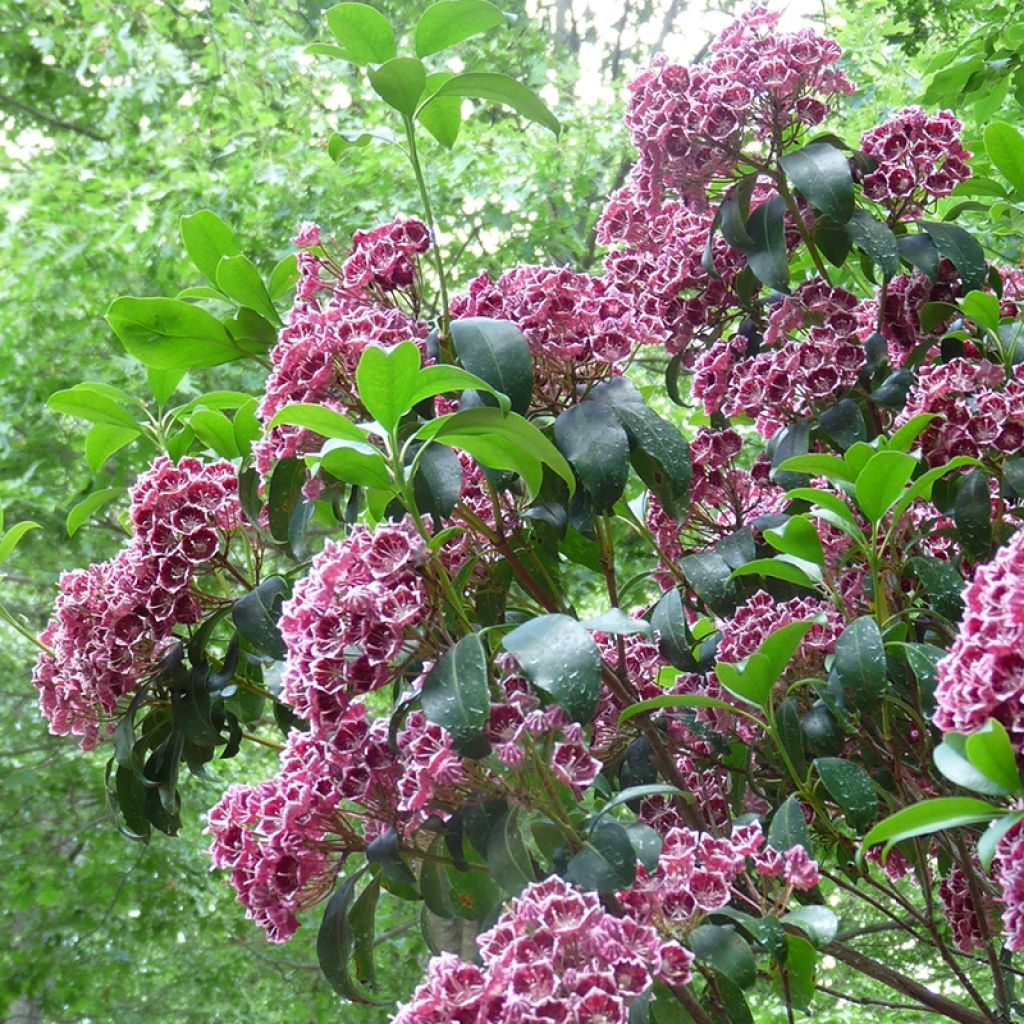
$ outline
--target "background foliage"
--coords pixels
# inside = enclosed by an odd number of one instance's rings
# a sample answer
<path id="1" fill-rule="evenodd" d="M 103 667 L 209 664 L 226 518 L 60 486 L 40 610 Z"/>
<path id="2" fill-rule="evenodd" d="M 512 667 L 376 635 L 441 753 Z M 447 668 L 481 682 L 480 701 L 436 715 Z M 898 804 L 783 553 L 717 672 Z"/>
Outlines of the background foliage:
<path id="1" fill-rule="evenodd" d="M 230 223 L 261 265 L 272 265 L 300 220 L 318 219 L 343 239 L 354 229 L 416 208 L 411 179 L 399 155 L 382 146 L 351 150 L 336 167 L 322 149 L 329 131 L 368 120 L 345 67 L 316 65 L 301 56 L 327 3 L 224 0 L 181 4 L 15 0 L 1 39 L 0 106 L 5 118 L 0 183 L 5 198 L 0 261 L 0 357 L 6 401 L 0 413 L 0 501 L 10 522 L 33 517 L 44 526 L 8 566 L 3 600 L 36 628 L 44 621 L 58 569 L 104 557 L 116 546 L 120 527 L 112 516 L 67 539 L 63 520 L 79 494 L 124 483 L 104 467 L 94 480 L 71 454 L 81 443 L 72 423 L 44 410 L 48 394 L 86 378 L 139 387 L 142 381 L 100 318 L 114 294 L 171 294 L 188 279 L 176 229 L 180 213 L 207 205 Z M 82 1021 L 110 1016 L 120 1020 L 324 1020 L 339 1010 L 314 967 L 309 935 L 282 949 L 268 946 L 238 912 L 229 889 L 208 874 L 197 824 L 178 841 L 133 847 L 116 833 L 103 803 L 101 762 L 47 736 L 36 714 L 27 668 L 32 655 L 13 633 L 4 632 L 0 701 L 7 724 L 0 740 L 4 787 L 0 797 L 0 920 L 9 939 L 0 967 L 0 1011 L 10 1020 Z M 614 85 L 695 12 L 676 2 L 625 4 L 621 21 L 599 34 L 596 8 L 556 0 L 530 21 L 519 3 L 517 25 L 500 40 L 502 66 L 517 77 L 556 89 L 565 132 L 558 143 L 507 120 L 469 136 L 454 158 L 438 161 L 434 184 L 446 255 L 457 281 L 520 262 L 570 263 L 583 270 L 598 257 L 591 226 L 602 199 L 619 183 L 627 159 L 617 104 L 596 96 L 584 108 L 572 102 L 581 60 Z M 910 99 L 958 110 L 969 148 L 981 152 L 981 130 L 994 117 L 1020 124 L 1024 77 L 1018 54 L 1023 40 L 1008 8 L 962 2 L 951 19 L 948 4 L 871 2 L 828 9 L 829 27 L 849 49 L 850 77 L 873 84 L 851 107 L 849 135 Z M 988 241 L 1006 263 L 1018 258 L 1019 212 L 1007 203 L 992 224 Z M 418 937 L 407 931 L 397 946 L 395 992 L 408 990 L 417 976 Z M 396 24 L 409 24 L 416 3 L 380 3 Z M 374 1020 L 376 1011 L 348 1007 L 346 1020 Z M 217 386 L 252 383 L 217 372 Z M 211 782 L 207 803 L 223 788 Z"/>

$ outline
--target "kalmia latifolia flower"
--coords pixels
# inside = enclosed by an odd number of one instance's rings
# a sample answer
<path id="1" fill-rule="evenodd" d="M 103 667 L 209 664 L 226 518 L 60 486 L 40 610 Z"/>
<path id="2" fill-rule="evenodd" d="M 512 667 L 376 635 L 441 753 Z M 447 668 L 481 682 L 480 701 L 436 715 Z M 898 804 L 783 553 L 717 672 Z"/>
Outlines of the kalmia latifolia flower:
<path id="1" fill-rule="evenodd" d="M 959 454 L 978 458 L 1010 456 L 1024 448 L 1024 371 L 1018 364 L 1008 382 L 1003 367 L 987 361 L 956 358 L 946 363 L 926 366 L 918 370 L 907 397 L 907 403 L 893 426 L 898 426 L 915 416 L 925 413 L 937 414 L 939 418 L 930 422 L 919 437 L 918 442 L 929 465 L 940 466 Z"/>
<path id="2" fill-rule="evenodd" d="M 356 231 L 353 236 L 351 253 L 342 265 L 342 282 L 349 290 L 384 293 L 412 288 L 416 282 L 418 265 L 417 258 L 431 246 L 427 226 L 417 219 L 399 219 L 367 231 Z"/>
<path id="3" fill-rule="evenodd" d="M 660 339 L 652 333 L 652 320 L 640 315 L 633 296 L 606 279 L 572 271 L 567 268 L 520 266 L 501 275 L 495 282 L 485 273 L 471 281 L 466 292 L 451 299 L 451 311 L 453 318 L 486 317 L 512 321 L 524 334 L 533 356 L 537 390 L 546 401 L 556 404 L 574 398 L 578 385 L 601 380 L 616 373 L 631 358 L 637 345 Z"/>
<path id="4" fill-rule="evenodd" d="M 312 562 L 309 573 L 295 585 L 292 595 L 284 604 L 279 625 L 287 651 L 283 675 L 282 697 L 318 731 L 329 732 L 355 696 L 379 688 L 392 680 L 394 664 L 406 646 L 413 628 L 424 618 L 428 605 L 426 586 L 417 570 L 426 559 L 426 546 L 408 519 L 399 523 L 384 523 L 373 530 L 357 525 L 343 541 L 329 541 Z"/>
<path id="5" fill-rule="evenodd" d="M 111 560 L 61 575 L 54 614 L 39 640 L 54 652 L 41 654 L 32 673 L 42 711 L 55 735 L 81 735 L 83 749 L 93 749 L 101 739 L 101 724 L 114 716 L 121 699 L 132 693 L 156 669 L 175 625 L 198 622 L 202 607 L 191 586 L 195 574 L 221 550 L 222 537 L 242 525 L 234 466 L 227 462 L 207 464 L 189 457 L 176 464 L 161 456 L 130 491 L 131 545 Z"/>
<path id="6" fill-rule="evenodd" d="M 864 352 L 857 336 L 857 297 L 843 290 L 812 280 L 771 308 L 763 339 L 752 354 L 750 340 L 743 335 L 717 342 L 696 361 L 693 388 L 694 397 L 702 400 L 705 412 L 753 418 L 762 434 L 768 438 L 788 422 L 833 403 L 839 395 L 853 385 L 864 362 Z M 798 329 L 803 335 L 800 341 L 788 336 Z"/>
<path id="7" fill-rule="evenodd" d="M 970 885 L 966 874 L 959 865 L 954 865 L 949 872 L 939 883 L 938 892 L 945 909 L 944 916 L 952 931 L 955 945 L 963 952 L 970 952 L 976 949 L 984 949 L 986 945 L 986 933 L 978 914 L 978 909 L 972 896 Z M 990 909 L 986 900 L 985 913 Z M 983 890 L 978 886 L 979 893 Z"/>
<path id="8" fill-rule="evenodd" d="M 876 162 L 877 167 L 863 178 L 864 195 L 869 198 L 886 204 L 902 219 L 911 219 L 920 215 L 923 206 L 937 198 L 949 195 L 957 184 L 970 176 L 968 161 L 972 155 L 960 144 L 961 124 L 949 110 L 930 116 L 919 107 L 907 107 L 899 111 L 882 124 L 865 132 L 861 139 L 861 150 Z"/>
<path id="9" fill-rule="evenodd" d="M 993 865 L 993 877 L 1001 889 L 1001 901 L 1004 906 L 1002 921 L 1008 949 L 1015 952 L 1024 951 L 1024 825 L 1016 823 L 998 844 Z"/>
<path id="10" fill-rule="evenodd" d="M 752 140 L 773 144 L 777 138 L 790 136 L 799 125 L 817 125 L 825 118 L 829 96 L 854 90 L 836 65 L 842 53 L 836 43 L 807 29 L 789 33 L 774 30 L 779 15 L 759 6 L 733 23 L 713 42 L 708 59 L 689 67 L 673 64 L 660 55 L 630 83 L 630 95 L 625 121 L 640 156 L 634 181 L 645 205 L 656 209 L 667 189 L 701 207 L 708 182 L 732 176 L 745 143 Z"/>
<path id="11" fill-rule="evenodd" d="M 1019 757 L 1024 751 L 1024 582 L 1024 531 L 1019 531 L 989 562 L 978 567 L 964 594 L 965 611 L 953 645 L 937 667 L 935 724 L 943 731 L 971 732 L 982 727 L 989 718 L 996 718 L 1006 727 Z"/>
<path id="12" fill-rule="evenodd" d="M 386 719 L 369 723 L 360 704 L 348 706 L 329 738 L 295 729 L 289 733 L 276 776 L 255 785 L 232 784 L 208 814 L 207 832 L 213 837 L 208 851 L 214 868 L 229 870 L 232 885 L 249 918 L 262 927 L 271 942 L 286 942 L 300 924 L 296 913 L 320 901 L 329 892 L 344 853 L 359 851 L 389 825 L 395 816 L 395 788 L 400 769 L 388 749 Z M 345 811 L 346 801 L 360 807 L 358 815 Z"/>
<path id="13" fill-rule="evenodd" d="M 328 257 L 307 251 L 298 253 L 300 276 L 294 304 L 270 356 L 272 366 L 258 411 L 264 425 L 283 407 L 292 403 L 317 404 L 359 418 L 366 416 L 356 397 L 354 373 L 362 352 L 370 345 L 389 347 L 411 339 L 422 344 L 429 327 L 417 319 L 418 303 L 416 258 L 430 245 L 427 229 L 420 221 L 399 220 L 353 235 L 353 251 L 340 267 Z M 308 431 L 292 426 L 277 426 L 252 447 L 257 469 L 265 475 L 278 461 L 318 450 L 323 440 Z M 302 249 L 318 248 L 322 244 L 319 226 L 306 222 L 292 241 Z"/>
<path id="14" fill-rule="evenodd" d="M 409 1002 L 400 1007 L 393 1024 L 439 1024 L 456 1021 L 460 1024 L 525 1024 L 529 1021 L 586 1024 L 627 1024 L 630 1004 L 657 979 L 675 985 L 688 984 L 693 956 L 675 941 L 663 939 L 653 927 L 613 916 L 604 909 L 597 894 L 582 892 L 557 876 L 529 886 L 505 910 L 491 929 L 479 936 L 480 964 L 468 964 L 448 952 L 430 960 L 426 981 L 415 990 Z"/>

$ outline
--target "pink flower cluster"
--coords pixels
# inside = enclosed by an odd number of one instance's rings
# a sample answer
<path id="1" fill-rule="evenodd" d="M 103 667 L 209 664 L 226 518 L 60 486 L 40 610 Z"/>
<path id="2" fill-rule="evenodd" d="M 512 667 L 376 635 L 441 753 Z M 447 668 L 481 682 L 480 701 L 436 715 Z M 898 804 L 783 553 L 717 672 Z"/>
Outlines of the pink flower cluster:
<path id="1" fill-rule="evenodd" d="M 736 663 L 756 652 L 763 641 L 776 630 L 795 622 L 805 621 L 819 615 L 825 617 L 825 622 L 812 625 L 800 644 L 787 672 L 805 676 L 822 667 L 825 656 L 833 651 L 836 642 L 845 625 L 844 620 L 832 605 L 812 597 L 802 597 L 780 602 L 764 591 L 759 591 L 737 608 L 732 618 L 720 622 L 721 635 L 717 655 L 719 661 Z"/>
<path id="2" fill-rule="evenodd" d="M 685 828 L 674 828 L 667 833 L 655 872 L 649 872 L 641 865 L 637 865 L 637 879 L 631 888 L 618 894 L 619 900 L 637 922 L 652 926 L 662 935 L 685 934 L 696 923 L 694 919 L 724 908 L 737 893 L 746 904 L 755 892 L 760 893 L 766 878 L 779 878 L 788 890 L 811 890 L 821 881 L 818 868 L 803 846 L 794 846 L 783 852 L 765 845 L 763 830 L 757 823 L 732 829 L 732 836 L 717 838 Z M 784 904 L 790 895 L 788 891 L 777 902 Z"/>
<path id="3" fill-rule="evenodd" d="M 373 530 L 357 525 L 343 541 L 328 541 L 283 607 L 279 627 L 287 649 L 281 696 L 321 734 L 332 730 L 355 696 L 376 689 L 391 681 L 394 663 L 407 644 L 412 630 L 425 616 L 428 602 L 425 585 L 417 570 L 426 558 L 426 547 L 409 520 L 381 525 Z"/>
<path id="4" fill-rule="evenodd" d="M 221 535 L 240 527 L 242 520 L 234 467 L 228 462 L 205 464 L 196 459 L 183 459 L 177 466 L 161 456 L 131 490 L 130 518 L 133 529 L 132 544 L 112 560 L 61 575 L 54 614 L 39 640 L 54 652 L 41 654 L 32 673 L 42 711 L 55 735 L 81 735 L 83 749 L 93 749 L 99 743 L 101 721 L 114 715 L 120 700 L 135 691 L 143 679 L 154 672 L 175 625 L 197 623 L 202 607 L 190 588 L 196 571 L 220 551 Z"/>
<path id="5" fill-rule="evenodd" d="M 468 964 L 448 952 L 430 960 L 426 981 L 417 988 L 408 1003 L 400 1007 L 392 1024 L 601 1024 L 627 1024 L 630 1004 L 657 979 L 678 986 L 689 982 L 692 955 L 675 941 L 664 941 L 653 928 L 607 913 L 596 894 L 583 893 L 556 876 L 528 886 L 490 929 L 477 938 L 482 964 Z"/>
<path id="6" fill-rule="evenodd" d="M 761 434 L 770 438 L 781 426 L 835 400 L 838 394 L 852 386 L 864 362 L 864 351 L 856 335 L 858 301 L 851 293 L 812 280 L 771 308 L 761 349 L 750 356 L 748 339 L 738 334 L 732 341 L 718 340 L 696 363 L 692 392 L 694 397 L 702 400 L 706 414 L 720 412 L 727 417 L 744 416 L 754 419 Z M 787 337 L 798 330 L 805 334 L 803 341 Z"/>
<path id="7" fill-rule="evenodd" d="M 827 113 L 826 100 L 835 93 L 852 93 L 853 87 L 836 65 L 842 53 L 835 42 L 806 29 L 786 34 L 774 30 L 779 15 L 759 6 L 733 23 L 713 42 L 708 60 L 690 67 L 673 64 L 660 55 L 629 84 L 631 94 L 625 120 L 640 157 L 634 180 L 645 205 L 656 209 L 667 189 L 698 206 L 704 205 L 705 188 L 711 180 L 731 177 L 737 165 L 744 143 L 751 138 L 775 148 L 800 125 L 819 125 Z"/>
<path id="8" fill-rule="evenodd" d="M 923 206 L 933 199 L 949 195 L 957 184 L 971 176 L 967 162 L 971 156 L 958 139 L 963 126 L 949 110 L 930 116 L 919 107 L 905 107 L 882 124 L 866 131 L 861 138 L 861 150 L 878 164 L 863 180 L 864 193 L 868 198 L 887 204 L 900 219 L 911 219 L 920 215 Z"/>
<path id="9" fill-rule="evenodd" d="M 959 455 L 986 458 L 1012 455 L 1024 448 L 1024 368 L 1015 366 L 1012 377 L 1007 383 L 1003 367 L 987 361 L 956 358 L 946 363 L 927 366 L 920 369 L 908 394 L 907 403 L 896 421 L 895 427 L 922 413 L 932 413 L 942 417 L 931 422 L 920 436 L 918 442 L 929 465 L 938 466 Z"/>
<path id="10" fill-rule="evenodd" d="M 367 231 L 358 231 L 353 234 L 351 252 L 340 268 L 343 285 L 353 291 L 364 291 L 370 294 L 385 294 L 401 289 L 412 289 L 417 281 L 418 271 L 418 257 L 430 248 L 430 236 L 426 225 L 414 218 L 396 220 Z"/>
<path id="11" fill-rule="evenodd" d="M 1018 531 L 989 563 L 979 566 L 964 593 L 965 612 L 953 645 L 937 667 L 935 724 L 943 731 L 971 732 L 982 727 L 989 718 L 996 718 L 1006 727 L 1018 753 L 1024 753 L 1024 571 L 1024 531 Z"/>
<path id="12" fill-rule="evenodd" d="M 971 894 L 969 882 L 966 874 L 959 865 L 954 865 L 946 876 L 940 881 L 938 892 L 945 909 L 945 918 L 951 928 L 955 945 L 963 952 L 970 952 L 976 949 L 983 949 L 986 945 L 985 931 L 978 914 L 978 909 Z"/>
<path id="13" fill-rule="evenodd" d="M 1024 825 L 1016 823 L 998 844 L 993 865 L 993 877 L 1002 890 L 1001 901 L 1004 905 L 1002 920 L 1007 949 L 1016 952 L 1024 950 Z"/>
<path id="14" fill-rule="evenodd" d="M 564 268 L 521 266 L 504 273 L 494 282 L 485 272 L 470 282 L 466 292 L 451 299 L 451 313 L 454 318 L 487 317 L 512 321 L 522 331 L 534 357 L 538 393 L 553 404 L 574 398 L 576 385 L 609 377 L 631 358 L 637 345 L 659 339 L 657 318 L 641 315 L 631 294 L 605 279 Z"/>
<path id="15" fill-rule="evenodd" d="M 258 411 L 261 420 L 266 425 L 280 409 L 293 402 L 319 405 L 361 419 L 365 414 L 356 396 L 354 376 L 361 353 L 370 345 L 391 346 L 407 340 L 422 340 L 427 334 L 426 326 L 397 309 L 347 296 L 342 291 L 333 291 L 326 297 L 297 302 L 290 312 L 288 322 L 271 354 L 272 367 Z M 319 450 L 323 438 L 299 427 L 280 425 L 267 432 L 253 447 L 256 468 L 265 475 L 280 460 Z"/>
<path id="16" fill-rule="evenodd" d="M 685 352 L 689 343 L 703 331 L 718 333 L 735 318 L 739 302 L 733 291 L 735 280 L 746 264 L 742 255 L 717 234 L 711 248 L 716 277 L 709 276 L 701 261 L 714 218 L 713 210 L 694 211 L 682 202 L 666 203 L 655 215 L 644 209 L 635 190 L 629 183 L 611 196 L 598 223 L 597 241 L 604 246 L 625 241 L 625 247 L 609 252 L 604 261 L 606 279 L 624 292 L 632 295 L 651 333 L 650 340 L 662 344 L 670 354 Z"/>
<path id="17" fill-rule="evenodd" d="M 361 704 L 349 705 L 330 738 L 294 729 L 289 733 L 277 775 L 256 785 L 232 784 L 208 814 L 209 852 L 214 867 L 231 871 L 230 880 L 249 918 L 264 928 L 270 941 L 285 942 L 299 926 L 297 912 L 318 902 L 331 888 L 342 854 L 362 849 L 394 819 L 398 766 L 387 745 L 387 724 L 384 718 L 369 724 Z M 344 812 L 346 800 L 359 806 L 358 816 Z"/>

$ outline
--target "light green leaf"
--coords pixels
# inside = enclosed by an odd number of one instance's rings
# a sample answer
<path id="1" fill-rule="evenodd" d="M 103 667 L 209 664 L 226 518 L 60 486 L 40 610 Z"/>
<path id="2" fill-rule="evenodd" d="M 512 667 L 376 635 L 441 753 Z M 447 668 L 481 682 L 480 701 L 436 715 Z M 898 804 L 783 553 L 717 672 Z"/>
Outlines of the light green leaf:
<path id="1" fill-rule="evenodd" d="M 114 487 L 99 490 L 94 492 L 72 507 L 67 517 L 66 524 L 66 529 L 69 536 L 73 536 L 81 526 L 91 518 L 94 513 L 126 492 L 124 488 Z"/>
<path id="2" fill-rule="evenodd" d="M 508 106 L 524 117 L 549 129 L 557 136 L 561 130 L 561 125 L 537 94 L 511 77 L 501 73 L 481 72 L 468 72 L 456 75 L 425 100 L 421 110 L 442 97 L 453 96 L 477 99 Z"/>
<path id="3" fill-rule="evenodd" d="M 385 17 L 373 7 L 360 3 L 341 3 L 327 10 L 326 17 L 329 29 L 336 40 L 342 53 L 336 55 L 357 65 L 382 64 L 395 56 L 396 49 L 393 30 Z"/>
<path id="4" fill-rule="evenodd" d="M 388 61 L 376 69 L 370 69 L 369 74 L 370 83 L 374 90 L 387 104 L 407 118 L 413 118 L 426 86 L 427 72 L 422 62 L 415 58 L 399 57 Z"/>
<path id="5" fill-rule="evenodd" d="M 412 406 L 421 369 L 421 358 L 419 350 L 413 342 L 403 342 L 388 350 L 372 344 L 363 351 L 356 369 L 355 379 L 360 400 L 366 409 L 381 426 L 390 431 L 395 428 L 402 417 Z"/>
<path id="6" fill-rule="evenodd" d="M 505 23 L 505 18 L 500 9 L 485 0 L 441 0 L 425 8 L 416 25 L 414 35 L 415 53 L 421 58 L 441 51 L 475 35 L 480 34 Z"/>

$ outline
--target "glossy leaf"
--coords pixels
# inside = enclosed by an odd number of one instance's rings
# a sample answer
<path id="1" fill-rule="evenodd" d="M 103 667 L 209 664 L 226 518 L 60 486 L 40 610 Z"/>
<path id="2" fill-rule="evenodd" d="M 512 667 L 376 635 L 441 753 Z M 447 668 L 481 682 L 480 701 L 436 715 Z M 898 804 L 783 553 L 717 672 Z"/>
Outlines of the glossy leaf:
<path id="1" fill-rule="evenodd" d="M 218 264 L 222 258 L 240 255 L 241 249 L 230 227 L 219 217 L 210 210 L 204 209 L 190 215 L 181 217 L 179 224 L 182 241 L 191 261 L 210 282 L 216 283 Z"/>
<path id="2" fill-rule="evenodd" d="M 887 685 L 887 669 L 883 637 L 875 619 L 870 616 L 862 616 L 848 625 L 836 642 L 832 673 L 843 689 L 856 706 L 864 708 L 871 707 L 883 693 Z"/>
<path id="3" fill-rule="evenodd" d="M 329 29 L 339 45 L 345 59 L 358 65 L 382 64 L 394 57 L 396 51 L 393 30 L 385 17 L 373 7 L 360 3 L 341 3 L 327 10 L 326 18 Z"/>
<path id="4" fill-rule="evenodd" d="M 811 940 L 816 947 L 823 948 L 834 939 L 838 929 L 838 919 L 835 913 L 827 907 L 818 905 L 809 905 L 800 907 L 786 914 L 781 920 L 785 923 L 794 925 L 802 930 Z"/>
<path id="5" fill-rule="evenodd" d="M 986 126 L 984 133 L 984 145 L 990 160 L 1011 185 L 1018 197 L 1024 197 L 1024 137 L 1017 128 L 1005 122 L 999 121 Z"/>
<path id="6" fill-rule="evenodd" d="M 953 517 L 959 537 L 965 550 L 973 557 L 979 559 L 986 559 L 991 551 L 993 539 L 992 508 L 987 477 L 982 471 L 974 469 L 961 484 L 953 508 Z"/>
<path id="7" fill-rule="evenodd" d="M 999 816 L 1001 810 L 995 806 L 974 798 L 964 797 L 942 797 L 924 800 L 896 812 L 874 826 L 865 836 L 862 843 L 863 850 L 884 842 L 889 847 L 910 838 L 967 825 L 986 823 Z"/>
<path id="8" fill-rule="evenodd" d="M 591 831 L 584 841 L 581 849 L 569 861 L 566 872 L 568 880 L 588 891 L 610 892 L 629 887 L 636 878 L 636 853 L 625 829 L 620 825 L 610 822 L 604 822 Z"/>
<path id="9" fill-rule="evenodd" d="M 53 411 L 68 415 L 94 423 L 139 430 L 139 423 L 116 399 L 88 384 L 79 384 L 74 387 L 53 393 L 47 401 L 47 407 Z"/>
<path id="10" fill-rule="evenodd" d="M 279 576 L 270 576 L 261 581 L 252 591 L 235 601 L 231 610 L 232 620 L 238 632 L 255 651 L 279 660 L 283 659 L 287 652 L 277 624 L 282 601 L 288 590 L 287 582 Z"/>
<path id="11" fill-rule="evenodd" d="M 918 465 L 918 460 L 902 452 L 884 450 L 873 454 L 857 477 L 855 484 L 855 494 L 858 506 L 871 523 L 878 523 L 900 497 Z"/>
<path id="12" fill-rule="evenodd" d="M 386 62 L 378 68 L 369 70 L 369 78 L 372 88 L 387 104 L 407 118 L 413 117 L 426 87 L 427 73 L 421 61 L 415 58 L 397 57 Z"/>
<path id="13" fill-rule="evenodd" d="M 367 432 L 353 423 L 343 415 L 325 406 L 300 403 L 293 403 L 283 407 L 272 418 L 267 425 L 267 431 L 279 426 L 286 425 L 298 426 L 314 432 L 326 438 L 338 438 L 364 442 L 368 440 Z"/>
<path id="14" fill-rule="evenodd" d="M 367 346 L 360 357 L 355 376 L 360 401 L 375 420 L 388 431 L 393 430 L 401 418 L 411 407 L 421 369 L 421 357 L 417 346 L 411 342 L 403 342 L 389 350 L 376 346 Z"/>
<path id="15" fill-rule="evenodd" d="M 838 757 L 821 757 L 815 760 L 815 766 L 828 793 L 843 810 L 848 825 L 854 832 L 863 832 L 878 814 L 878 800 L 874 784 L 863 768 L 852 762 Z"/>
<path id="16" fill-rule="evenodd" d="M 887 279 L 899 274 L 900 266 L 899 250 L 896 237 L 888 227 L 863 210 L 856 210 L 846 224 L 846 228 L 852 240 L 870 260 L 878 266 Z"/>
<path id="17" fill-rule="evenodd" d="M 696 959 L 707 964 L 740 988 L 750 988 L 755 982 L 757 977 L 756 964 L 750 946 L 732 927 L 712 924 L 702 924 L 693 930 L 689 937 L 688 944 Z"/>
<path id="18" fill-rule="evenodd" d="M 427 720 L 444 728 L 451 735 L 453 747 L 463 756 L 478 757 L 486 753 L 489 748 L 482 735 L 489 713 L 489 677 L 486 653 L 478 635 L 470 634 L 461 639 L 440 657 L 424 679 L 421 695 L 423 712 Z"/>
<path id="19" fill-rule="evenodd" d="M 781 197 L 776 196 L 764 202 L 753 211 L 745 228 L 754 246 L 746 255 L 747 265 L 759 281 L 771 288 L 783 292 L 788 289 L 789 275 L 785 237 L 785 205 Z"/>
<path id="20" fill-rule="evenodd" d="M 441 51 L 471 37 L 505 24 L 505 19 L 501 10 L 486 0 L 439 0 L 425 9 L 416 24 L 414 35 L 415 53 L 421 58 Z"/>
<path id="21" fill-rule="evenodd" d="M 352 976 L 351 965 L 356 937 L 350 919 L 359 883 L 367 869 L 363 867 L 338 886 L 326 905 L 317 938 L 317 958 L 322 973 L 333 989 L 346 999 L 356 1003 L 371 1004 L 377 1002 L 370 991 Z M 378 884 L 372 880 L 371 885 Z"/>
<path id="22" fill-rule="evenodd" d="M 535 687 L 548 695 L 576 721 L 587 722 L 593 715 L 600 689 L 601 659 L 592 637 L 579 622 L 563 614 L 549 614 L 528 621 L 505 636 L 502 642 L 505 649 L 516 658 L 526 676 Z"/>
<path id="23" fill-rule="evenodd" d="M 561 125 L 537 94 L 508 75 L 490 72 L 466 72 L 455 76 L 446 82 L 431 96 L 424 101 L 424 108 L 443 97 L 452 96 L 482 100 L 508 106 L 522 116 L 551 130 L 556 136 L 560 134 Z"/>
<path id="24" fill-rule="evenodd" d="M 492 878 L 509 896 L 518 896 L 527 885 L 534 881 L 534 870 L 522 834 L 521 812 L 513 807 L 500 819 L 491 832 L 487 845 L 487 862 Z"/>
<path id="25" fill-rule="evenodd" d="M 781 157 L 780 163 L 790 181 L 814 207 L 838 224 L 845 224 L 855 212 L 853 180 L 847 158 L 837 149 L 827 143 L 816 142 Z"/>
<path id="26" fill-rule="evenodd" d="M 216 269 L 216 279 L 218 287 L 237 302 L 259 314 L 272 324 L 279 325 L 280 319 L 264 283 L 257 269 L 249 259 L 242 255 L 221 257 Z"/>
<path id="27" fill-rule="evenodd" d="M 810 838 L 801 803 L 797 796 L 791 795 L 779 806 L 772 817 L 767 834 L 768 845 L 777 850 L 784 851 L 796 845 L 801 845 L 811 853 Z"/>
<path id="28" fill-rule="evenodd" d="M 592 501 L 595 511 L 601 512 L 610 507 L 621 497 L 628 479 L 629 463 L 629 442 L 625 431 L 614 411 L 602 403 L 588 401 L 571 406 L 556 419 L 554 425 L 554 437 L 556 445 L 572 467 Z"/>
<path id="29" fill-rule="evenodd" d="M 527 341 L 516 325 L 508 321 L 479 318 L 467 318 L 453 321 L 451 325 L 452 342 L 461 365 L 470 373 L 481 379 L 497 391 L 507 396 L 514 411 L 524 415 L 529 407 L 534 381 L 533 362 Z M 475 387 L 471 383 L 462 387 Z"/>
<path id="30" fill-rule="evenodd" d="M 952 223 L 920 221 L 919 225 L 931 237 L 940 255 L 950 260 L 959 273 L 965 289 L 969 291 L 983 288 L 985 283 L 986 269 L 983 250 L 979 242 L 962 228 Z"/>

